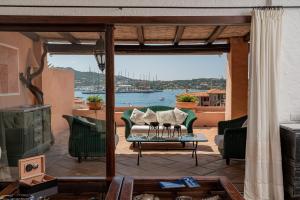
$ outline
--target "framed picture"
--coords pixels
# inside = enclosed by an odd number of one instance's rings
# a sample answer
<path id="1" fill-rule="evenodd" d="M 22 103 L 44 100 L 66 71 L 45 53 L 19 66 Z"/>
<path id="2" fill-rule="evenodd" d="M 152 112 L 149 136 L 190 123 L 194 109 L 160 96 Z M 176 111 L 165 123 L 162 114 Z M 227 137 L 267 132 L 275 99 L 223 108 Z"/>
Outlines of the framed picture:
<path id="1" fill-rule="evenodd" d="M 0 96 L 20 95 L 19 76 L 19 49 L 15 47 L 6 44 L 0 43 Z"/>

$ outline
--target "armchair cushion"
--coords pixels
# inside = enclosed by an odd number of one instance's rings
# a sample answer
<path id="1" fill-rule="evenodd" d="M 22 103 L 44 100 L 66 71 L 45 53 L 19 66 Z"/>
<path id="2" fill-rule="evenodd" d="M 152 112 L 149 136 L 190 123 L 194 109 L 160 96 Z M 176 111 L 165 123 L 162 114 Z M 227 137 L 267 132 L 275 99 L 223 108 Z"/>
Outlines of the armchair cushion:
<path id="1" fill-rule="evenodd" d="M 224 147 L 224 135 L 216 135 L 214 139 L 215 143 L 218 147 L 219 149 L 223 149 Z"/>
<path id="2" fill-rule="evenodd" d="M 248 120 L 247 120 L 243 123 L 242 128 L 247 127 L 248 123 Z"/>

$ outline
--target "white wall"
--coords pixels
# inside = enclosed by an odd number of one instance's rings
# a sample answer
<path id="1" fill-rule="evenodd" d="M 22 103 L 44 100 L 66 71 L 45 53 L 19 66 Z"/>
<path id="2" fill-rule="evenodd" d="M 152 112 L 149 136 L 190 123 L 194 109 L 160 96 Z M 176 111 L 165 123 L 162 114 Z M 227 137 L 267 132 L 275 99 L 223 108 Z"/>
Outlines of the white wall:
<path id="1" fill-rule="evenodd" d="M 13 7 L 0 7 L 0 13 L 3 15 L 11 15 L 15 14 L 28 15 L 68 15 L 72 16 L 76 15 L 89 16 L 158 16 L 203 16 L 218 15 L 222 16 L 227 15 L 248 15 L 251 9 L 174 9 L 160 9 L 136 8 L 138 9 L 126 8 L 122 9 L 116 8 L 110 9 L 112 8 L 64 8 L 29 8 L 23 7 L 19 8 Z M 167 6 L 178 7 L 180 6 L 193 7 L 208 6 L 206 7 L 217 6 L 264 6 L 269 0 L 125 0 L 71 0 L 25 0 L 1 0 L 0 5 L 36 5 L 71 6 L 145 6 L 157 6 L 162 7 Z"/>
<path id="2" fill-rule="evenodd" d="M 290 120 L 290 115 L 296 114 L 300 116 L 300 22 L 300 9 L 288 9 L 284 11 L 283 28 L 283 35 L 282 54 L 281 58 L 280 81 L 279 83 L 280 87 L 279 112 L 279 118 L 281 122 Z"/>
<path id="3" fill-rule="evenodd" d="M 182 6 L 189 7 L 199 7 L 203 6 L 208 7 L 245 6 L 245 7 L 258 6 L 275 5 L 282 6 L 280 5 L 291 6 L 300 5 L 300 0 L 71 0 L 73 1 L 67 0 L 0 0 L 0 15 L 13 15 L 17 14 L 24 15 L 53 15 L 88 16 L 86 15 L 93 16 L 204 16 L 217 15 L 221 16 L 228 15 L 246 15 L 250 13 L 251 9 L 163 9 L 153 8 L 155 9 L 141 8 L 135 8 L 137 9 L 127 8 L 122 9 L 116 8 L 68 8 L 64 7 L 62 8 L 52 7 L 48 8 L 12 7 L 1 7 L 1 5 L 26 5 L 69 6 L 142 6 L 140 7 L 155 6 L 162 7 L 167 6 L 178 7 Z"/>

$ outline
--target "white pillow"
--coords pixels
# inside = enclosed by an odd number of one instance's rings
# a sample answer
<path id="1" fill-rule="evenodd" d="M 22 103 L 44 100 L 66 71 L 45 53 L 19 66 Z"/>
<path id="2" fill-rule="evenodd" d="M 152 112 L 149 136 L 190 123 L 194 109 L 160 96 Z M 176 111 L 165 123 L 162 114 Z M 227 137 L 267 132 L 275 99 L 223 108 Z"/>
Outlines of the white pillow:
<path id="1" fill-rule="evenodd" d="M 148 108 L 143 117 L 145 123 L 149 125 L 150 125 L 151 122 L 157 122 L 157 120 L 156 113 L 150 109 Z"/>
<path id="2" fill-rule="evenodd" d="M 176 118 L 173 110 L 169 110 L 167 111 L 160 111 L 156 112 L 157 120 L 160 124 L 167 123 L 174 124 L 172 125 L 176 124 Z"/>
<path id="3" fill-rule="evenodd" d="M 139 125 L 144 125 L 145 123 L 143 117 L 145 113 L 135 108 L 134 109 L 130 117 L 130 120 L 136 124 Z"/>
<path id="4" fill-rule="evenodd" d="M 188 114 L 175 107 L 174 110 L 174 114 L 176 119 L 176 123 L 178 124 L 182 124 L 185 120 L 187 118 Z"/>

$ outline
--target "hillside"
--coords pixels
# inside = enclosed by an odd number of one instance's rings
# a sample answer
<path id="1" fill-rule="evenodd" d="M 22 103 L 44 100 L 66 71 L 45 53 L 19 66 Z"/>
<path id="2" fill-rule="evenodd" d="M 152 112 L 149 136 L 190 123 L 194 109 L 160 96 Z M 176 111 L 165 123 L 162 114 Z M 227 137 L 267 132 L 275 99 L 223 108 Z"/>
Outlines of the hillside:
<path id="1" fill-rule="evenodd" d="M 148 81 L 128 78 L 123 76 L 118 75 L 116 78 L 116 85 L 125 84 L 132 85 L 138 88 L 149 87 L 153 89 L 196 89 L 207 90 L 213 88 L 225 89 L 226 83 L 226 79 L 214 78 L 202 78 L 187 80 L 160 81 Z M 92 72 L 82 72 L 72 69 L 75 74 L 75 88 L 96 85 L 105 86 L 105 74 Z"/>

